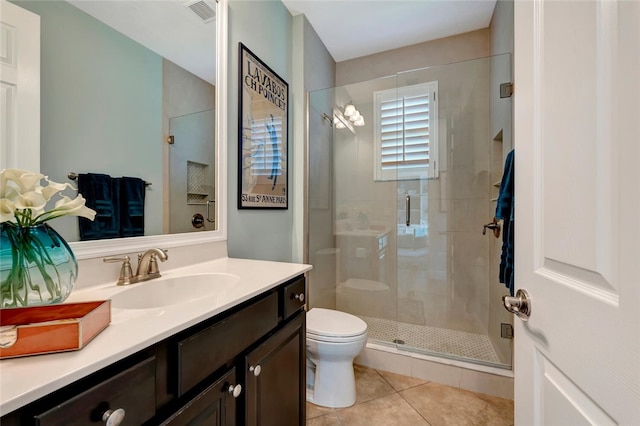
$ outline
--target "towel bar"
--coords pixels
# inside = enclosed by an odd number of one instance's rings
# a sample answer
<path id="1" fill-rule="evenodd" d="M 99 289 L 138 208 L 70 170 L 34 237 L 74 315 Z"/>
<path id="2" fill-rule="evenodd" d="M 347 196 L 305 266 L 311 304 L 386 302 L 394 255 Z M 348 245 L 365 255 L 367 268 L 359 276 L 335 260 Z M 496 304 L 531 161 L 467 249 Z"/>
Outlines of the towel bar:
<path id="1" fill-rule="evenodd" d="M 77 180 L 78 176 L 79 175 L 75 172 L 69 172 L 67 176 L 69 180 Z M 152 184 L 151 182 L 145 181 L 145 186 L 151 186 Z"/>

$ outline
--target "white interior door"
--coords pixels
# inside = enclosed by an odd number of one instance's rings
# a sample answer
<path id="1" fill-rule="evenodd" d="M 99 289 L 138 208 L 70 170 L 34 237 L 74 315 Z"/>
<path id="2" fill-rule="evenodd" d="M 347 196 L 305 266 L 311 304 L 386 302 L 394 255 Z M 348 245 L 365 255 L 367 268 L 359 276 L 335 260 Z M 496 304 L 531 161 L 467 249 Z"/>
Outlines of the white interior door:
<path id="1" fill-rule="evenodd" d="M 516 425 L 640 424 L 640 108 L 640 1 L 516 1 L 515 8 L 515 240 L 515 285 L 529 292 L 532 311 L 528 322 L 515 320 L 515 365 Z"/>
<path id="2" fill-rule="evenodd" d="M 40 170 L 40 17 L 33 13 L 4 0 L 0 0 L 0 168 L 17 167 L 36 172 Z"/>

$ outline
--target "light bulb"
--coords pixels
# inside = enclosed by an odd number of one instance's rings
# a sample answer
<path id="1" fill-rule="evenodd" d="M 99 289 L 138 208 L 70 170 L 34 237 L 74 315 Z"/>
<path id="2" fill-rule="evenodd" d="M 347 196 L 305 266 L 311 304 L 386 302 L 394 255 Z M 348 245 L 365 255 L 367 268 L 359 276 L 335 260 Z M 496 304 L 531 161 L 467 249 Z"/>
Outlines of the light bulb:
<path id="1" fill-rule="evenodd" d="M 340 121 L 338 121 L 335 126 L 338 129 L 344 129 L 346 127 L 345 124 Z"/>
<path id="2" fill-rule="evenodd" d="M 365 125 L 364 117 L 360 116 L 359 119 L 354 122 L 354 126 L 361 127 Z"/>
<path id="3" fill-rule="evenodd" d="M 353 122 L 354 122 L 361 118 L 362 117 L 359 112 L 359 111 L 356 110 L 354 114 L 349 117 L 349 120 Z"/>
<path id="4" fill-rule="evenodd" d="M 350 117 L 356 113 L 357 111 L 354 105 L 350 104 L 346 105 L 344 110 L 344 114 L 346 117 Z"/>

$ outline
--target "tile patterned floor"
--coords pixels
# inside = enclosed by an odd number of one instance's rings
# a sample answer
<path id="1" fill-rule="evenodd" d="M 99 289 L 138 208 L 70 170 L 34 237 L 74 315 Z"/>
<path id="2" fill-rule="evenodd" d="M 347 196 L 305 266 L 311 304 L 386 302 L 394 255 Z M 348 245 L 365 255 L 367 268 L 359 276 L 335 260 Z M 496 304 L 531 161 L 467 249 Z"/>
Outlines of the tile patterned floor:
<path id="1" fill-rule="evenodd" d="M 353 406 L 341 409 L 325 408 L 307 402 L 307 426 L 446 426 L 450 425 L 461 426 L 481 426 L 485 425 L 510 426 L 514 424 L 513 415 L 513 401 L 413 378 L 361 366 L 355 365 L 357 400 Z"/>
<path id="2" fill-rule="evenodd" d="M 371 317 L 359 316 L 368 324 L 369 339 L 381 342 L 391 342 L 395 339 L 401 339 L 406 347 L 420 349 L 434 353 L 449 354 L 464 358 L 481 360 L 491 363 L 500 364 L 500 361 L 487 335 L 434 327 L 418 325 Z"/>

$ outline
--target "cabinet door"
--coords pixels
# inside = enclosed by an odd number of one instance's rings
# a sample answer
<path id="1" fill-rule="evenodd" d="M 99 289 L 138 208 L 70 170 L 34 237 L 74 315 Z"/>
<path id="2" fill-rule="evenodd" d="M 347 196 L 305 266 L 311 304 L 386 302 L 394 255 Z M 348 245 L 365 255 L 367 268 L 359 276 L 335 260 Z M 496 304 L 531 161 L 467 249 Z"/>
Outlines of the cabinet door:
<path id="1" fill-rule="evenodd" d="M 270 425 L 279 426 L 285 426 L 304 425 L 306 414 L 306 378 L 305 374 L 306 358 L 305 312 L 302 311 L 287 325 L 268 339 L 261 345 L 248 354 L 245 358 L 246 392 L 246 424 L 266 426 Z"/>
<path id="2" fill-rule="evenodd" d="M 236 369 L 234 368 L 227 373 L 214 383 L 207 387 L 192 398 L 180 409 L 168 419 L 161 424 L 163 425 L 180 426 L 184 425 L 231 426 L 236 424 L 236 398 L 240 395 L 241 387 L 237 384 L 236 377 Z"/>

